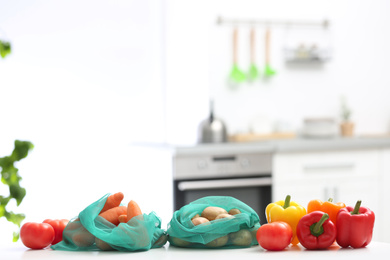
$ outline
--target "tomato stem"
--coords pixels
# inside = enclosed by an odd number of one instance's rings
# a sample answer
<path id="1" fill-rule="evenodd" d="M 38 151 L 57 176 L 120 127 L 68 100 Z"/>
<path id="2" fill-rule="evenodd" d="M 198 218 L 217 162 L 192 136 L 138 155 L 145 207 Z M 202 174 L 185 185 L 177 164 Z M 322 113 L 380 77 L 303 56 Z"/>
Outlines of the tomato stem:
<path id="1" fill-rule="evenodd" d="M 333 202 L 333 198 L 329 198 L 328 201 L 329 202 Z"/>
<path id="2" fill-rule="evenodd" d="M 354 215 L 359 214 L 359 210 L 362 202 L 361 200 L 358 200 L 355 205 L 354 209 L 351 213 L 351 215 Z"/>
<path id="3" fill-rule="evenodd" d="M 285 200 L 283 208 L 285 209 L 289 207 L 290 205 L 291 196 L 289 195 L 287 195 L 285 199 Z"/>

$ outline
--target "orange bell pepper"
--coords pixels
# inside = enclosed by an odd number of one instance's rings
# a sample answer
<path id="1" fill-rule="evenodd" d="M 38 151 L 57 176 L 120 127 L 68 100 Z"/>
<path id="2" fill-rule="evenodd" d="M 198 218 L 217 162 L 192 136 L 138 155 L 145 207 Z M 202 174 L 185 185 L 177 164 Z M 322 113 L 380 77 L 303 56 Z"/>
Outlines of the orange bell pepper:
<path id="1" fill-rule="evenodd" d="M 336 225 L 337 215 L 340 209 L 345 208 L 346 206 L 343 202 L 333 203 L 333 199 L 329 197 L 329 200 L 324 202 L 320 200 L 311 200 L 308 204 L 307 209 L 307 213 L 310 213 L 314 211 L 321 211 L 328 214 L 329 215 L 329 219 Z"/>
<path id="2" fill-rule="evenodd" d="M 278 202 L 268 204 L 266 208 L 266 216 L 268 223 L 279 221 L 285 222 L 289 224 L 293 232 L 293 236 L 292 239 L 291 244 L 296 245 L 299 243 L 296 233 L 296 228 L 300 219 L 306 214 L 306 209 L 302 206 L 295 202 L 291 201 L 291 196 L 287 195 L 285 200 L 277 201 Z"/>

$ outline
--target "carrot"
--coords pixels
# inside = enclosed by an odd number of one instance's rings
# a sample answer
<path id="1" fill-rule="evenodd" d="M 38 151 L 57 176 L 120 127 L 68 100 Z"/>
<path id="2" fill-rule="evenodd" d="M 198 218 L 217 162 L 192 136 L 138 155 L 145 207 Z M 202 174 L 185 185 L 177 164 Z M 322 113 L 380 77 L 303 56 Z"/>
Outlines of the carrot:
<path id="1" fill-rule="evenodd" d="M 131 200 L 128 204 L 127 209 L 127 222 L 134 217 L 142 214 L 141 210 L 139 206 L 135 201 Z"/>
<path id="2" fill-rule="evenodd" d="M 118 221 L 121 223 L 126 223 L 127 221 L 127 215 L 123 214 L 123 215 L 118 216 Z"/>
<path id="3" fill-rule="evenodd" d="M 126 214 L 127 210 L 127 207 L 125 206 L 118 206 L 120 207 L 115 207 L 107 210 L 104 212 L 98 215 L 104 218 L 108 221 L 115 225 L 118 225 L 119 223 L 118 217 L 121 215 Z"/>
<path id="4" fill-rule="evenodd" d="M 118 192 L 118 193 L 113 194 L 108 197 L 105 204 L 103 208 L 100 212 L 101 214 L 109 209 L 120 206 L 120 204 L 124 197 L 124 194 L 122 192 Z"/>

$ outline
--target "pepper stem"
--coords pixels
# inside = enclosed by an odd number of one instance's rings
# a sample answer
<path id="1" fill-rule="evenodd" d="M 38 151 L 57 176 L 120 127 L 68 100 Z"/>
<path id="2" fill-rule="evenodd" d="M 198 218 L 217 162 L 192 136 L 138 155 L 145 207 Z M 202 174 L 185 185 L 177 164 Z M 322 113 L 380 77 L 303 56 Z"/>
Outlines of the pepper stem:
<path id="1" fill-rule="evenodd" d="M 355 205 L 354 209 L 351 213 L 351 215 L 354 215 L 359 214 L 359 210 L 362 202 L 361 200 L 358 200 Z"/>
<path id="2" fill-rule="evenodd" d="M 287 195 L 285 199 L 285 200 L 283 208 L 285 209 L 289 207 L 290 205 L 291 196 L 289 195 Z"/>
<path id="3" fill-rule="evenodd" d="M 311 234 L 317 237 L 321 235 L 324 232 L 323 227 L 324 222 L 328 219 L 329 219 L 329 215 L 326 213 L 324 213 L 321 218 L 318 222 L 311 225 L 310 228 Z"/>
<path id="4" fill-rule="evenodd" d="M 333 202 L 333 198 L 329 198 L 328 201 L 329 202 Z"/>

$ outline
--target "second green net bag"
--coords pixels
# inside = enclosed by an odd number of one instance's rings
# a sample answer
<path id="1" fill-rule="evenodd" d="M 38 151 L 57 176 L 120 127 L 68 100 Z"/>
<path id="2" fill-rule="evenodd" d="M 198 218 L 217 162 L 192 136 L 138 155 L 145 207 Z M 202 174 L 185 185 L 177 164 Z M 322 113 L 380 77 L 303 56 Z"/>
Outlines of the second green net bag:
<path id="1" fill-rule="evenodd" d="M 201 248 L 236 248 L 249 247 L 253 245 L 257 245 L 256 234 L 257 230 L 260 226 L 260 220 L 258 214 L 249 206 L 236 198 L 227 196 L 209 196 L 194 201 L 174 212 L 173 216 L 168 225 L 168 238 L 171 245 L 180 247 Z"/>
<path id="2" fill-rule="evenodd" d="M 130 251 L 143 251 L 155 248 L 161 247 L 167 242 L 167 236 L 165 232 L 161 227 L 161 220 L 153 211 L 149 214 L 144 214 L 133 217 L 128 222 L 115 225 L 99 215 L 110 194 L 107 194 L 81 211 L 77 217 L 68 223 L 63 232 L 63 240 L 50 247 L 55 250 L 76 251 L 107 250 Z M 120 207 L 125 207 L 121 203 Z"/>

